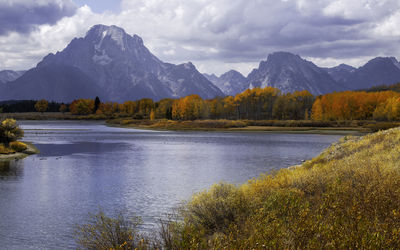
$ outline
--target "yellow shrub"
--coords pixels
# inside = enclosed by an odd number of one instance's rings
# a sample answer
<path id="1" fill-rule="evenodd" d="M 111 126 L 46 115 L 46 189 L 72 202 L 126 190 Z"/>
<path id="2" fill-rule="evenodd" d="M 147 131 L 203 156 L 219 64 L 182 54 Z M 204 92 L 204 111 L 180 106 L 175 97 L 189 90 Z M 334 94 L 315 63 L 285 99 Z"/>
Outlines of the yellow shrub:
<path id="1" fill-rule="evenodd" d="M 0 144 L 0 154 L 10 154 L 16 152 L 10 148 L 5 147 L 4 144 Z"/>
<path id="2" fill-rule="evenodd" d="M 10 144 L 10 148 L 11 148 L 17 152 L 21 152 L 27 149 L 27 145 L 26 144 L 21 142 L 15 141 L 16 142 L 11 142 Z"/>

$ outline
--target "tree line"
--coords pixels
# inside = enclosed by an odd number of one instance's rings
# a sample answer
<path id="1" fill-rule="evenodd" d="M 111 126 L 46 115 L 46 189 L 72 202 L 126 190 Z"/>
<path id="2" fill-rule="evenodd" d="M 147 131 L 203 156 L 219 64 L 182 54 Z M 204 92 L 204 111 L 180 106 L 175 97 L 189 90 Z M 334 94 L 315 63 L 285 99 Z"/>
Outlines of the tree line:
<path id="1" fill-rule="evenodd" d="M 4 112 L 30 112 L 34 111 L 43 112 L 69 112 L 74 115 L 96 115 L 108 118 L 117 116 L 121 117 L 125 116 L 137 119 L 159 119 L 182 120 L 211 119 L 246 120 L 316 120 L 322 121 L 341 120 L 380 120 L 395 121 L 400 120 L 400 93 L 392 90 L 385 90 L 393 87 L 384 86 L 379 88 L 374 88 L 378 91 L 354 91 L 336 92 L 318 96 L 314 96 L 305 90 L 291 93 L 282 93 L 279 89 L 271 87 L 248 89 L 241 93 L 234 96 L 219 97 L 206 100 L 197 95 L 191 95 L 177 99 L 166 98 L 156 102 L 149 98 L 121 103 L 111 102 L 101 102 L 99 98 L 91 99 L 79 99 L 67 104 L 51 102 L 49 104 L 46 100 L 34 101 L 25 101 L 0 104 Z"/>
<path id="2" fill-rule="evenodd" d="M 109 102 L 96 105 L 94 100 L 82 99 L 72 102 L 69 108 L 72 114 L 99 114 L 110 116 L 117 114 L 121 116 L 128 116 L 138 119 L 160 119 L 183 120 L 211 119 L 246 120 L 317 120 L 321 121 L 348 120 L 378 120 L 395 121 L 400 120 L 400 93 L 393 91 L 381 91 L 377 92 L 355 91 L 336 92 L 315 97 L 306 90 L 292 93 L 283 93 L 278 89 L 270 87 L 249 89 L 235 96 L 219 97 L 207 101 L 196 95 L 191 95 L 177 99 L 163 99 L 157 102 L 147 98 L 135 101 L 128 101 L 121 104 Z"/>
<path id="3" fill-rule="evenodd" d="M 36 112 L 37 110 L 35 107 L 37 100 L 13 100 L 11 101 L 6 101 L 0 102 L 0 112 L 7 113 L 11 113 L 30 112 Z M 47 102 L 46 100 L 47 104 L 46 111 L 49 112 L 59 112 L 61 104 L 63 103 L 51 102 Z"/>
<path id="4" fill-rule="evenodd" d="M 313 105 L 311 118 L 314 120 L 378 120 L 394 121 L 400 120 L 400 93 L 392 91 L 369 92 L 361 91 L 346 91 L 344 92 L 335 92 L 317 97 Z"/>
<path id="5" fill-rule="evenodd" d="M 209 100 L 205 100 L 197 95 L 191 95 L 177 99 L 163 99 L 157 102 L 147 98 L 135 101 L 127 101 L 123 103 L 118 103 L 112 102 L 100 103 L 96 108 L 95 100 L 89 99 L 81 99 L 73 101 L 69 106 L 69 111 L 73 114 L 82 115 L 93 114 L 109 116 L 115 114 L 122 116 L 130 116 L 137 119 L 161 119 L 184 120 L 209 119 L 229 119 L 233 120 L 238 119 L 264 120 L 269 119 L 308 119 L 310 116 L 315 97 L 307 91 L 301 91 L 283 94 L 278 89 L 270 87 L 260 88 L 249 89 L 235 96 L 219 97 Z"/>

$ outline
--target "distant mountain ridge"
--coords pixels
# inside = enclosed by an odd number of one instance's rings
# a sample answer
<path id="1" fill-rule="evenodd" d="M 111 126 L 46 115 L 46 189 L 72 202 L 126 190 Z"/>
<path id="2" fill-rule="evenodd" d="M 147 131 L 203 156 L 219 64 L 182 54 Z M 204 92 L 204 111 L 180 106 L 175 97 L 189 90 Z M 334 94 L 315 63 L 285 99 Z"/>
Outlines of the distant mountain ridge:
<path id="1" fill-rule="evenodd" d="M 261 61 L 258 68 L 253 70 L 247 77 L 242 77 L 239 85 L 235 78 L 226 73 L 218 77 L 213 74 L 209 75 L 205 74 L 206 77 L 223 91 L 227 95 L 234 95 L 248 88 L 272 86 L 280 89 L 283 93 L 306 90 L 315 95 L 325 94 L 336 91 L 365 89 L 384 84 L 389 85 L 400 82 L 400 64 L 395 57 L 378 57 L 371 60 L 361 67 L 357 68 L 344 64 L 339 65 L 331 68 L 322 68 L 309 61 L 303 59 L 299 56 L 288 52 L 276 52 L 269 55 L 266 61 Z"/>
<path id="2" fill-rule="evenodd" d="M 227 72 L 218 77 L 214 74 L 208 75 L 209 74 L 204 74 L 207 78 L 210 81 L 219 88 L 221 89 L 224 94 L 228 95 L 232 95 L 232 96 L 242 92 L 246 89 L 248 88 L 247 79 L 242 74 L 237 71 L 233 70 L 231 70 Z"/>
<path id="3" fill-rule="evenodd" d="M 348 73 L 343 75 L 343 72 L 338 81 L 347 89 L 365 89 L 384 84 L 389 85 L 400 82 L 400 65 L 396 58 L 392 57 L 376 57 L 357 69 L 352 70 Z M 334 78 L 338 78 L 338 72 L 331 72 L 331 74 Z"/>
<path id="4" fill-rule="evenodd" d="M 43 98 L 51 100 L 67 102 L 77 98 L 100 96 L 104 100 L 120 102 L 145 98 L 151 98 L 155 100 L 180 97 L 192 94 L 197 94 L 204 98 L 211 98 L 224 95 L 221 90 L 205 78 L 195 67 L 191 62 L 178 65 L 163 62 L 156 57 L 145 47 L 141 38 L 136 35 L 130 36 L 123 29 L 116 26 L 95 25 L 87 33 L 85 37 L 73 39 L 63 51 L 47 55 L 35 68 L 28 71 L 21 77 L 12 82 L 5 84 L 4 89 L 0 93 L 0 100 L 17 99 L 34 99 Z"/>

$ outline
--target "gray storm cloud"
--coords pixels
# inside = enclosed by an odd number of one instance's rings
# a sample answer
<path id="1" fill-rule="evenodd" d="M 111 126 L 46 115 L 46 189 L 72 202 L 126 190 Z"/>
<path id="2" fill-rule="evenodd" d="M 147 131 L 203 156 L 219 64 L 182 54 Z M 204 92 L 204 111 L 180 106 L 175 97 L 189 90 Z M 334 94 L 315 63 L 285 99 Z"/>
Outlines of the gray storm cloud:
<path id="1" fill-rule="evenodd" d="M 77 9 L 71 1 L 55 0 L 18 0 L 8 1 L 0 0 L 0 56 L 0 68 L 21 69 L 33 66 L 47 53 L 62 50 L 73 37 L 83 36 L 91 26 L 100 23 L 120 26 L 131 34 L 137 34 L 143 38 L 146 46 L 158 57 L 167 62 L 180 63 L 192 60 L 201 71 L 222 73 L 232 68 L 247 73 L 270 53 L 276 51 L 287 51 L 301 55 L 325 66 L 333 66 L 339 63 L 347 63 L 360 66 L 371 58 L 378 56 L 400 56 L 400 29 L 400 0 L 211 0 L 121 0 L 121 13 L 94 13 L 89 6 L 83 6 Z M 35 31 L 29 33 L 29 40 L 25 34 L 36 27 Z"/>
<path id="2" fill-rule="evenodd" d="M 256 61 L 266 58 L 268 53 L 279 50 L 294 52 L 306 57 L 320 58 L 325 57 L 341 59 L 353 58 L 386 54 L 397 55 L 399 50 L 395 47 L 400 36 L 394 33 L 400 20 L 400 0 L 359 0 L 355 1 L 343 0 L 270 0 L 257 1 L 239 0 L 195 0 L 191 1 L 173 0 L 166 1 L 160 0 L 138 0 L 134 1 L 124 0 L 123 7 L 129 15 L 132 24 L 143 23 L 150 23 L 159 28 L 157 34 L 149 34 L 149 26 L 142 26 L 143 30 L 132 25 L 127 25 L 129 30 L 150 37 L 156 36 L 161 45 L 154 47 L 157 54 L 161 55 L 166 60 L 188 60 L 204 61 L 212 59 L 227 62 L 241 62 Z M 170 52 L 171 48 L 170 43 L 174 45 L 175 54 Z M 164 46 L 166 40 L 171 42 Z"/>
<path id="3" fill-rule="evenodd" d="M 34 29 L 37 25 L 48 24 L 53 25 L 62 18 L 66 16 L 72 16 L 75 14 L 77 7 L 71 0 L 0 0 L 0 35 L 4 35 L 13 31 L 20 33 L 27 33 Z"/>

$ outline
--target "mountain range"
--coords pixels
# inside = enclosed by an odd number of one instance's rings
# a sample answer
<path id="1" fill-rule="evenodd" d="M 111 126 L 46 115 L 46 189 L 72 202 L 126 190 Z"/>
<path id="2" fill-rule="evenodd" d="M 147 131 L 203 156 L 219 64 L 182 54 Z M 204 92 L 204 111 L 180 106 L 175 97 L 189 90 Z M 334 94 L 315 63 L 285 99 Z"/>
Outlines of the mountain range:
<path id="1" fill-rule="evenodd" d="M 136 35 L 130 36 L 121 28 L 114 26 L 96 25 L 89 30 L 84 38 L 74 38 L 63 51 L 48 55 L 34 68 L 29 70 L 17 79 L 0 86 L 0 100 L 18 99 L 45 99 L 66 102 L 79 98 L 91 98 L 98 96 L 105 101 L 115 101 L 120 102 L 145 98 L 150 98 L 157 100 L 164 98 L 174 98 L 193 94 L 197 94 L 204 98 L 213 98 L 217 96 L 224 96 L 223 92 L 209 81 L 190 62 L 178 65 L 162 62 L 145 47 L 141 38 Z"/>
<path id="2" fill-rule="evenodd" d="M 364 65 L 358 68 L 343 64 L 330 68 L 322 68 L 309 61 L 303 59 L 299 56 L 288 52 L 276 52 L 269 55 L 266 61 L 261 61 L 258 68 L 253 70 L 247 77 L 240 75 L 230 73 L 230 71 L 220 76 L 204 74 L 206 77 L 223 91 L 226 95 L 234 95 L 248 88 L 261 87 L 269 86 L 278 88 L 284 93 L 302 90 L 308 90 L 311 94 L 318 95 L 338 91 L 365 89 L 384 84 L 388 85 L 400 82 L 400 64 L 395 57 L 377 57 L 371 60 Z"/>
<path id="3" fill-rule="evenodd" d="M 150 98 L 157 100 L 164 98 L 176 98 L 192 94 L 197 94 L 206 99 L 227 95 L 235 95 L 249 88 L 272 86 L 278 88 L 284 93 L 302 90 L 307 90 L 316 95 L 328 93 L 335 91 L 364 89 L 383 84 L 391 84 L 400 82 L 400 64 L 395 57 L 378 57 L 371 60 L 362 67 L 357 68 L 344 64 L 330 68 L 323 68 L 294 54 L 287 52 L 277 52 L 273 53 L 246 77 L 233 69 L 219 76 L 212 74 L 201 74 L 191 62 L 177 65 L 164 62 L 159 59 L 148 50 L 139 36 L 127 34 L 123 29 L 116 26 L 95 25 L 88 31 L 84 37 L 73 39 L 63 51 L 45 56 L 34 68 L 27 71 L 0 71 L 0 100 L 44 99 L 62 102 L 68 102 L 80 98 L 91 98 L 98 96 L 104 101 L 115 101 L 120 102 L 145 98 Z"/>

